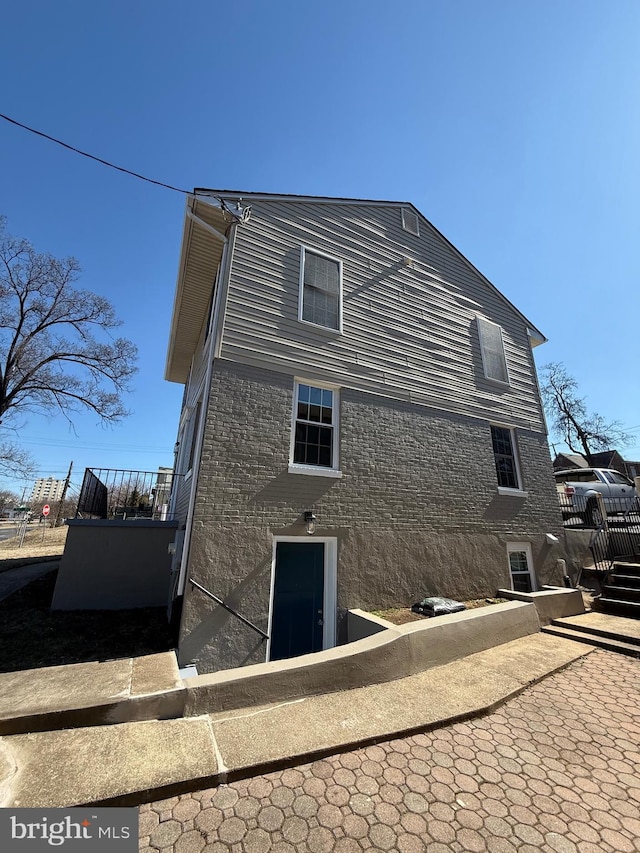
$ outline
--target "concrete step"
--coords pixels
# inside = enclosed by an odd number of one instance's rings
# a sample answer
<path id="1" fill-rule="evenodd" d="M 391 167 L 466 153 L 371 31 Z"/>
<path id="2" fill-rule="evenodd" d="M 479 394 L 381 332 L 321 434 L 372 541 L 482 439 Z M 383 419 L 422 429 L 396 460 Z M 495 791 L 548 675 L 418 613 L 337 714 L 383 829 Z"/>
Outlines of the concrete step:
<path id="1" fill-rule="evenodd" d="M 609 581 L 612 585 L 632 587 L 640 590 L 640 574 L 636 575 L 626 574 L 620 573 L 617 571 L 609 576 Z"/>
<path id="2" fill-rule="evenodd" d="M 607 599 L 611 599 L 624 602 L 640 602 L 640 588 L 623 585 L 608 583 L 603 588 L 603 596 Z"/>
<path id="3" fill-rule="evenodd" d="M 640 647 L 640 624 L 635 620 L 593 611 L 582 616 L 553 619 L 550 625 L 566 630 L 619 641 Z"/>
<path id="4" fill-rule="evenodd" d="M 317 757 L 484 714 L 550 674 L 594 651 L 580 642 L 535 633 L 404 678 L 326 694 L 312 695 L 270 704 L 167 720 L 152 720 L 56 731 L 43 731 L 0 738 L 0 807 L 65 807 L 89 804 L 130 805 L 205 787 Z"/>
<path id="5" fill-rule="evenodd" d="M 541 628 L 542 632 L 567 639 L 572 640 L 630 656 L 640 658 L 640 645 L 611 638 L 595 633 L 579 631 L 572 628 L 566 628 L 553 624 Z"/>
<path id="6" fill-rule="evenodd" d="M 603 596 L 593 601 L 598 608 L 608 613 L 622 615 L 628 618 L 640 619 L 640 602 L 625 601 L 616 599 L 609 597 Z"/>
<path id="7" fill-rule="evenodd" d="M 178 671 L 176 658 L 173 651 L 140 657 L 84 663 L 0 674 L 0 735 L 47 731 L 146 720 L 169 719 L 182 716 L 186 692 Z"/>
<path id="8" fill-rule="evenodd" d="M 615 559 L 612 567 L 614 572 L 629 575 L 640 576 L 640 563 L 626 560 Z"/>

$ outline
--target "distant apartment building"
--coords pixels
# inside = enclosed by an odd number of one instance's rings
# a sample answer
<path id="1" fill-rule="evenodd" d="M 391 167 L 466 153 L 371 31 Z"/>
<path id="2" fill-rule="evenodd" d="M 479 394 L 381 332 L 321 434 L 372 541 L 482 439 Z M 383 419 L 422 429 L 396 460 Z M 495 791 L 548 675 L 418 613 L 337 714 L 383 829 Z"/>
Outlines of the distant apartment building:
<path id="1" fill-rule="evenodd" d="M 59 501 L 62 497 L 65 483 L 65 479 L 55 479 L 50 477 L 48 478 L 40 478 L 35 481 L 29 501 L 30 504 L 46 503 L 48 502 Z"/>

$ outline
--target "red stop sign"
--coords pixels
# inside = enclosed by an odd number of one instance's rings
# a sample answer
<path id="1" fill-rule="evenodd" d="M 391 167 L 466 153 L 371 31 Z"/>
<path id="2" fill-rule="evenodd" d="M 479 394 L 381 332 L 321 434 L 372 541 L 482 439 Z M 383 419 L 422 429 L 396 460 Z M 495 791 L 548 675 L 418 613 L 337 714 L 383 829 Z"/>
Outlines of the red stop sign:
<path id="1" fill-rule="evenodd" d="M 45 517 L 49 515 L 50 511 L 50 507 L 48 504 L 43 506 L 42 513 Z"/>

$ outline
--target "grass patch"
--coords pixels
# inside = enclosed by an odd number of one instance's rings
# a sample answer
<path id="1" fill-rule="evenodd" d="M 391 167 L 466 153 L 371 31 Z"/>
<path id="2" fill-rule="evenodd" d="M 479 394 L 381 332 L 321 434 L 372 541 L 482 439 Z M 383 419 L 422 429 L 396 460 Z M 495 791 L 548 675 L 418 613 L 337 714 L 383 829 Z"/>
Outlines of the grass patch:
<path id="1" fill-rule="evenodd" d="M 41 667 L 136 656 L 166 651 L 174 647 L 164 608 L 144 608 L 114 611 L 50 611 L 57 571 L 55 570 L 37 579 L 0 602 L 0 672 L 6 672 Z"/>
<path id="2" fill-rule="evenodd" d="M 68 528 L 67 524 L 56 528 L 49 528 L 43 529 L 43 525 L 33 524 L 27 527 L 22 546 L 18 548 L 18 538 L 14 537 L 0 542 L 0 571 L 4 560 L 27 559 L 45 557 L 59 557 L 63 555 Z"/>

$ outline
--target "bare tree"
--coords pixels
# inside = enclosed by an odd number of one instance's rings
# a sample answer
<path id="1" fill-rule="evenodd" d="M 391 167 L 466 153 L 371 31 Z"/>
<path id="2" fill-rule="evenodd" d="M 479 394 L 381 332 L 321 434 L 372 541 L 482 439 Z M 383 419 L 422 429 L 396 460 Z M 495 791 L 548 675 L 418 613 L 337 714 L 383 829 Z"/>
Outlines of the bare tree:
<path id="1" fill-rule="evenodd" d="M 631 443 L 632 437 L 626 432 L 622 423 L 618 421 L 606 421 L 602 415 L 588 411 L 584 397 L 578 397 L 578 383 L 567 371 L 563 363 L 553 362 L 542 367 L 542 383 L 541 388 L 543 403 L 550 422 L 551 430 L 575 453 L 583 453 L 588 457 L 595 452 L 608 450 Z"/>
<path id="2" fill-rule="evenodd" d="M 19 497 L 12 491 L 5 489 L 0 489 L 0 516 L 5 515 L 10 510 L 14 509 L 19 503 Z"/>
<path id="3" fill-rule="evenodd" d="M 110 301 L 96 294 L 73 287 L 81 269 L 74 258 L 57 259 L 48 254 L 39 254 L 28 241 L 5 235 L 3 218 L 0 222 L 0 423 L 21 412 L 62 413 L 71 424 L 71 414 L 83 410 L 93 411 L 103 422 L 116 422 L 127 414 L 122 402 L 122 395 L 136 369 L 137 348 L 128 339 L 111 337 L 111 331 L 120 325 Z M 99 340 L 96 333 L 104 333 Z"/>
<path id="4" fill-rule="evenodd" d="M 28 479 L 34 475 L 36 470 L 36 466 L 35 461 L 28 451 L 23 449 L 13 441 L 0 437 L 0 474 L 5 475 L 15 475 L 18 471 L 22 478 Z"/>

